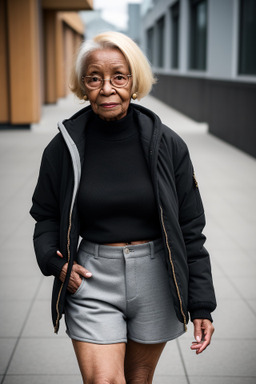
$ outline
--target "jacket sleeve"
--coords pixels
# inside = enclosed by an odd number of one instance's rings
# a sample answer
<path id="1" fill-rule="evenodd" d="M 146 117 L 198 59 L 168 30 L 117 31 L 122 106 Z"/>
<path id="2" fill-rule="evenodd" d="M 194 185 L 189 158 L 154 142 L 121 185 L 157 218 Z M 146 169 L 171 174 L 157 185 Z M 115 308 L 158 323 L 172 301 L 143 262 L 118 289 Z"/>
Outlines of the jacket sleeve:
<path id="1" fill-rule="evenodd" d="M 58 173 L 52 164 L 52 160 L 48 155 L 49 151 L 47 147 L 43 154 L 43 155 L 36 187 L 32 199 L 32 207 L 30 211 L 31 215 L 36 221 L 33 239 L 35 252 L 38 264 L 43 274 L 47 276 L 52 275 L 58 277 L 62 268 L 66 261 L 58 256 L 56 252 L 59 248 L 60 213 L 59 212 L 59 180 Z"/>
<path id="2" fill-rule="evenodd" d="M 202 232 L 205 225 L 205 219 L 204 210 L 193 168 L 188 149 L 184 141 L 180 139 L 176 142 L 174 156 L 175 176 L 177 193 L 179 205 L 179 221 L 185 244 L 187 253 L 187 260 L 189 271 L 188 302 L 188 310 L 193 321 L 196 318 L 206 318 L 212 321 L 211 313 L 216 307 L 216 302 L 212 278 L 210 260 L 209 255 L 204 245 L 206 239 Z"/>

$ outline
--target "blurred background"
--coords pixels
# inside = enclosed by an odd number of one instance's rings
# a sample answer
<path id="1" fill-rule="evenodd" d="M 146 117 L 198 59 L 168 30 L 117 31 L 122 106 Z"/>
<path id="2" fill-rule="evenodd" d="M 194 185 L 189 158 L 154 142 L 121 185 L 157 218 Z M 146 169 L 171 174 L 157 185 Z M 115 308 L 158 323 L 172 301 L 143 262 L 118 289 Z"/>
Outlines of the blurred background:
<path id="1" fill-rule="evenodd" d="M 138 43 L 147 56 L 158 79 L 150 95 L 141 100 L 141 104 L 158 114 L 164 123 L 175 130 L 187 143 L 192 157 L 205 207 L 207 222 L 205 233 L 207 237 L 206 247 L 210 252 L 218 306 L 213 315 L 215 330 L 213 343 L 203 355 L 197 356 L 190 351 L 189 347 L 193 339 L 193 326 L 189 324 L 187 333 L 180 338 L 168 343 L 157 368 L 153 384 L 256 384 L 256 378 L 256 197 L 256 0 L 40 0 L 0 0 L 0 249 L 0 384 L 74 384 L 82 382 L 71 343 L 65 333 L 65 325 L 63 320 L 58 336 L 54 335 L 51 320 L 51 301 L 52 277 L 43 277 L 36 263 L 32 241 L 34 222 L 29 215 L 32 194 L 37 180 L 41 156 L 46 145 L 57 132 L 57 122 L 70 116 L 85 105 L 69 92 L 69 74 L 75 52 L 82 41 L 106 30 L 115 30 L 125 33 Z"/>

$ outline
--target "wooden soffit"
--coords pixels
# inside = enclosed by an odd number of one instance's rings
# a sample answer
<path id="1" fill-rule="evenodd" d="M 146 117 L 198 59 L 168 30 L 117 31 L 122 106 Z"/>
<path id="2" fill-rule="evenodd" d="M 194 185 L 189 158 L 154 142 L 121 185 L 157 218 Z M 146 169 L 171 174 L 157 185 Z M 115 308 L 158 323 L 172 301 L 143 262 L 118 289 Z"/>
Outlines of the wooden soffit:
<path id="1" fill-rule="evenodd" d="M 93 8 L 93 0 L 42 0 L 42 8 L 45 9 L 59 11 L 73 11 L 92 10 Z"/>
<path id="2" fill-rule="evenodd" d="M 67 25 L 78 33 L 82 35 L 84 34 L 84 25 L 82 21 L 82 20 L 77 12 L 58 12 L 57 14 L 59 19 L 67 24 Z"/>

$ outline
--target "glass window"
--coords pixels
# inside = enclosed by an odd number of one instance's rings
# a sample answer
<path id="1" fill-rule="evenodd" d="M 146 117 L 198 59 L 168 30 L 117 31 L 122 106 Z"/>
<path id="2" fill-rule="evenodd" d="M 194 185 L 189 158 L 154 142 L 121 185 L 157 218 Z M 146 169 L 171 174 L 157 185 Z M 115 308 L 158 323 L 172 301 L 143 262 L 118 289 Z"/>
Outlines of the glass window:
<path id="1" fill-rule="evenodd" d="M 152 27 L 147 30 L 147 52 L 148 58 L 151 64 L 153 64 L 154 45 L 154 28 Z"/>
<path id="2" fill-rule="evenodd" d="M 190 0 L 191 10 L 191 36 L 190 67 L 191 69 L 204 70 L 206 69 L 206 55 L 207 33 L 207 0 Z"/>
<path id="3" fill-rule="evenodd" d="M 157 22 L 157 66 L 159 67 L 163 67 L 164 65 L 164 39 L 165 25 L 165 21 L 164 17 L 161 17 Z"/>
<path id="4" fill-rule="evenodd" d="M 256 0 L 240 0 L 240 29 L 239 64 L 239 73 L 242 74 L 252 75 L 256 75 L 256 13 Z"/>
<path id="5" fill-rule="evenodd" d="M 179 62 L 178 55 L 179 57 L 179 11 L 180 5 L 178 0 L 171 8 L 170 10 L 171 14 L 171 40 L 172 44 L 171 49 L 171 67 L 174 68 L 178 68 Z"/>

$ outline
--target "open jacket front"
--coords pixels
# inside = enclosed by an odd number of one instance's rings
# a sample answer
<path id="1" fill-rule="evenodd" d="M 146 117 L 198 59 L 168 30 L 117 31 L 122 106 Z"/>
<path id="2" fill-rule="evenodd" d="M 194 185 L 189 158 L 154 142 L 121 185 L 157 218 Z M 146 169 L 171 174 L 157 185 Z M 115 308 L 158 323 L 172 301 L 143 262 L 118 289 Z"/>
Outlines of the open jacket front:
<path id="1" fill-rule="evenodd" d="M 176 312 L 179 320 L 184 323 L 185 330 L 189 311 L 192 320 L 196 318 L 207 318 L 211 320 L 211 312 L 216 308 L 216 303 L 211 274 L 209 255 L 204 246 L 205 238 L 202 233 L 205 223 L 204 211 L 187 146 L 179 136 L 169 128 L 162 124 L 158 116 L 144 107 L 133 104 L 129 107 L 134 109 L 134 115 L 138 122 L 142 147 L 150 169 L 159 215 L 166 255 L 166 261 L 170 276 L 170 283 Z M 55 332 L 59 330 L 59 322 L 64 312 L 68 281 L 73 263 L 76 259 L 79 236 L 79 216 L 77 210 L 76 198 L 84 159 L 85 141 L 85 133 L 87 122 L 93 112 L 91 107 L 86 107 L 68 119 L 59 124 L 60 133 L 55 136 L 44 151 L 38 180 L 33 197 L 33 203 L 30 213 L 36 221 L 34 236 L 34 247 L 38 263 L 43 275 L 55 275 L 52 298 L 52 316 Z M 61 268 L 68 261 L 68 269 L 67 278 L 63 284 L 59 279 Z M 58 249 L 64 255 L 63 259 L 55 254 Z"/>

